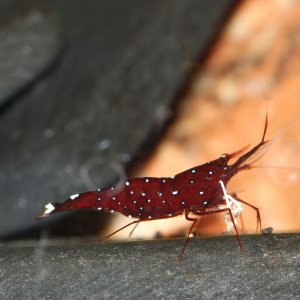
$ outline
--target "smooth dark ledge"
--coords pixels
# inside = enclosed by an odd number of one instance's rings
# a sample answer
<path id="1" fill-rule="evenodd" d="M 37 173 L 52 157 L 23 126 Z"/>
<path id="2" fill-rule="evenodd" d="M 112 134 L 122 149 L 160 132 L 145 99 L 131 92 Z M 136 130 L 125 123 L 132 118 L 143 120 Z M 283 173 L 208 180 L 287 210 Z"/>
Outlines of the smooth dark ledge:
<path id="1" fill-rule="evenodd" d="M 183 239 L 116 243 L 107 243 L 59 246 L 16 247 L 6 246 L 0 247 L 1 270 L 0 275 L 0 295 L 1 299 L 124 299 L 264 299 L 268 298 L 277 299 L 294 299 L 300 296 L 300 234 L 276 234 L 272 235 L 254 235 L 242 236 L 244 250 L 241 254 L 234 236 L 225 236 L 209 238 L 195 238 L 191 239 L 182 262 L 178 261 L 177 257 L 183 243 Z"/>

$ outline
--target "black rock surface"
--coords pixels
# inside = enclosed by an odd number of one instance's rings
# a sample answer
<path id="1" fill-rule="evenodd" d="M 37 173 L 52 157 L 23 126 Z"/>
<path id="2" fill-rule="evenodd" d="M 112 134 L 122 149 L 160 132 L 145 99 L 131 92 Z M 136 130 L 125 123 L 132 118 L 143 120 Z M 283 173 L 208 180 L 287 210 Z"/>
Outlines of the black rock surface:
<path id="1" fill-rule="evenodd" d="M 19 1 L 5 0 L 0 3 L 0 42 L 0 108 L 10 100 L 14 99 L 27 88 L 50 67 L 57 57 L 61 48 L 61 33 L 53 11 L 45 11 L 46 6 L 33 9 L 28 5 Z"/>
<path id="2" fill-rule="evenodd" d="M 230 0 L 218 2 L 207 0 L 154 0 L 106 1 L 78 0 L 70 1 L 52 0 L 39 2 L 40 1 L 1 1 L 0 6 L 1 15 L 7 16 L 5 22 L 0 23 L 0 34 L 6 42 L 0 45 L 0 69 L 5 71 L 0 77 L 0 84 L 5 86 L 0 93 L 0 105 L 5 103 L 0 112 L 0 237 L 6 237 L 36 225 L 35 217 L 40 211 L 44 204 L 50 201 L 62 201 L 71 194 L 106 185 L 125 176 L 124 166 L 137 154 L 143 144 L 159 132 L 172 113 L 170 106 L 186 79 L 187 67 L 203 54 L 222 27 L 222 23 L 236 1 Z M 14 43 L 8 43 L 10 37 L 17 39 Z M 50 219 L 42 222 L 53 222 L 56 218 Z"/>
<path id="3" fill-rule="evenodd" d="M 244 251 L 240 252 L 234 237 L 196 238 L 191 240 L 181 263 L 177 258 L 184 240 L 162 240 L 147 242 L 109 243 L 100 244 L 42 247 L 45 241 L 41 240 L 39 247 L 0 247 L 1 266 L 0 277 L 0 299 L 161 299 L 294 299 L 298 299 L 300 294 L 300 251 L 300 236 L 296 234 L 287 235 L 262 235 L 242 236 Z"/>

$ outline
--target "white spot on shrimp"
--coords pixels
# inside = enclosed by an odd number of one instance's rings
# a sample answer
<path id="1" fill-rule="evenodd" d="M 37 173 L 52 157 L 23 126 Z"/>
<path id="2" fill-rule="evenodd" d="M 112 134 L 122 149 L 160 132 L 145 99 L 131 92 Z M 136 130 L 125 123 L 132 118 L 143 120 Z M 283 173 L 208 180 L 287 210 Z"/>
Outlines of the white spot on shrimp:
<path id="1" fill-rule="evenodd" d="M 73 200 L 79 197 L 79 194 L 73 194 L 75 195 L 71 195 L 70 198 L 72 200 Z"/>
<path id="2" fill-rule="evenodd" d="M 203 204 L 203 205 L 207 205 L 208 203 L 208 201 L 204 201 Z"/>
<path id="3" fill-rule="evenodd" d="M 132 202 L 135 204 L 138 202 L 135 200 Z"/>
<path id="4" fill-rule="evenodd" d="M 143 210 L 143 207 L 141 205 L 140 210 Z"/>
<path id="5" fill-rule="evenodd" d="M 96 209 L 99 211 L 101 211 L 103 209 L 99 207 L 99 208 Z"/>
<path id="6" fill-rule="evenodd" d="M 196 171 L 197 170 L 193 169 L 192 168 L 191 173 L 195 174 L 193 173 L 196 173 Z"/>
<path id="7" fill-rule="evenodd" d="M 168 213 L 168 216 L 172 216 L 171 212 L 169 215 Z"/>
<path id="8" fill-rule="evenodd" d="M 109 188 L 112 190 L 114 190 L 114 187 Z"/>
<path id="9" fill-rule="evenodd" d="M 199 194 L 202 195 L 205 193 L 202 191 L 200 191 Z"/>
<path id="10" fill-rule="evenodd" d="M 153 216 L 148 216 L 148 219 L 151 219 L 152 217 Z"/>
<path id="11" fill-rule="evenodd" d="M 146 196 L 146 195 L 143 191 L 141 194 L 143 197 Z"/>
<path id="12" fill-rule="evenodd" d="M 128 215 L 128 218 L 132 218 L 132 215 Z"/>
<path id="13" fill-rule="evenodd" d="M 150 203 L 151 201 L 151 199 L 148 199 L 147 202 Z"/>
<path id="14" fill-rule="evenodd" d="M 130 184 L 127 180 L 125 184 L 127 186 L 129 186 Z"/>
<path id="15" fill-rule="evenodd" d="M 100 192 L 101 190 L 101 188 L 98 188 L 97 191 Z"/>
<path id="16" fill-rule="evenodd" d="M 149 183 L 150 180 L 147 178 L 145 180 L 146 183 Z"/>
<path id="17" fill-rule="evenodd" d="M 194 184 L 194 180 L 190 180 L 190 184 Z"/>
<path id="18" fill-rule="evenodd" d="M 166 203 L 165 199 L 164 201 L 163 199 L 162 203 Z"/>
<path id="19" fill-rule="evenodd" d="M 173 179 L 176 177 L 174 176 L 169 177 L 172 179 Z"/>
<path id="20" fill-rule="evenodd" d="M 161 198 L 162 194 L 160 191 L 158 194 Z"/>
<path id="21" fill-rule="evenodd" d="M 212 175 L 214 173 L 211 171 L 209 171 L 209 174 Z"/>
<path id="22" fill-rule="evenodd" d="M 99 201 L 101 201 L 101 198 L 99 197 L 96 199 Z"/>
<path id="23" fill-rule="evenodd" d="M 112 213 L 116 212 L 114 210 L 110 210 L 111 214 Z"/>
<path id="24" fill-rule="evenodd" d="M 164 179 L 161 181 L 164 183 L 167 181 Z"/>
<path id="25" fill-rule="evenodd" d="M 185 205 L 185 201 L 182 201 L 181 204 L 184 205 Z"/>
<path id="26" fill-rule="evenodd" d="M 177 195 L 178 193 L 177 189 L 176 191 L 173 191 L 172 193 L 173 195 Z"/>
<path id="27" fill-rule="evenodd" d="M 55 208 L 53 204 L 51 203 L 47 203 L 49 204 L 45 205 L 45 210 L 43 214 L 44 215 L 50 214 Z"/>
<path id="28" fill-rule="evenodd" d="M 116 200 L 116 197 L 112 197 L 112 200 Z"/>
<path id="29" fill-rule="evenodd" d="M 134 193 L 134 191 L 130 191 L 130 194 L 133 195 Z"/>
<path id="30" fill-rule="evenodd" d="M 121 205 L 121 202 L 118 202 L 119 205 Z"/>

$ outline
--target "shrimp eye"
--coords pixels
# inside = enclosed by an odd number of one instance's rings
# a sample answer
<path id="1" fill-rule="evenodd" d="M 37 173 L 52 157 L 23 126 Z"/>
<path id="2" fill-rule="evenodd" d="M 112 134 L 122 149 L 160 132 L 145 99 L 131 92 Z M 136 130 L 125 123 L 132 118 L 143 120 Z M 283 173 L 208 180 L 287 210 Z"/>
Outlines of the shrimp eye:
<path id="1" fill-rule="evenodd" d="M 219 161 L 222 166 L 227 166 L 227 164 L 230 158 L 230 155 L 228 154 L 223 154 L 219 157 Z"/>

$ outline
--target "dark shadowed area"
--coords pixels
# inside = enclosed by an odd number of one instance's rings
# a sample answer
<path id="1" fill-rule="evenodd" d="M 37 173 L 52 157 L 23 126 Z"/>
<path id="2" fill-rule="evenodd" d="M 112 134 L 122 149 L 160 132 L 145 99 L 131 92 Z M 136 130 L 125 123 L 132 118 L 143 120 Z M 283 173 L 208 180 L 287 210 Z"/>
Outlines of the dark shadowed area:
<path id="1" fill-rule="evenodd" d="M 143 145 L 153 143 L 173 113 L 171 105 L 184 84 L 195 59 L 203 55 L 221 28 L 222 23 L 235 2 L 230 0 L 220 3 L 193 0 L 183 1 L 116 1 L 54 1 L 24 1 L 17 0 L 0 2 L 0 14 L 3 18 L 0 24 L 0 87 L 0 129 L 0 233 L 1 237 L 15 236 L 36 226 L 48 227 L 59 219 L 54 218 L 38 223 L 34 219 L 46 202 L 61 201 L 72 194 L 98 188 L 126 178 L 125 167 L 142 153 Z M 87 227 L 91 229 L 88 234 L 96 233 L 100 228 L 97 221 L 93 229 L 89 226 L 79 228 L 77 218 L 70 217 L 68 228 L 78 228 L 72 233 L 84 232 Z"/>

